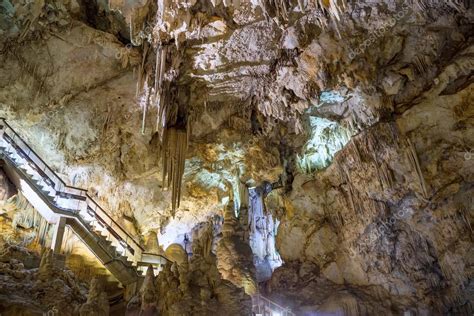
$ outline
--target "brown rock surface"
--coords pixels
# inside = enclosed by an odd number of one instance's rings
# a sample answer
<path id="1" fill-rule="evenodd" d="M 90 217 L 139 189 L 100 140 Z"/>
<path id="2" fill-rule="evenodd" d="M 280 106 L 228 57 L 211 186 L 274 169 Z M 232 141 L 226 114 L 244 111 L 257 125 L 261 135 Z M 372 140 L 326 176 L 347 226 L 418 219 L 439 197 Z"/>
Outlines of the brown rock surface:
<path id="1" fill-rule="evenodd" d="M 149 242 L 148 232 L 157 232 L 149 246 L 156 250 L 156 240 L 173 262 L 155 278 L 156 299 L 141 298 L 165 315 L 238 314 L 249 311 L 250 299 L 241 289 L 254 276 L 249 262 L 262 253 L 279 255 L 284 263 L 259 291 L 300 314 L 327 313 L 348 315 L 449 314 L 472 314 L 474 305 L 473 210 L 474 153 L 473 34 L 474 9 L 469 1 L 312 1 L 127 1 L 4 0 L 0 5 L 0 113 L 69 184 L 84 187 L 133 236 Z M 83 304 L 85 292 L 77 294 L 74 285 L 63 286 L 66 272 L 53 269 L 48 255 L 36 274 L 12 261 L 26 256 L 22 246 L 8 245 L 1 259 L 6 292 L 0 295 L 17 295 L 7 312 L 19 314 L 26 294 L 35 298 L 26 309 L 40 313 L 53 306 L 50 286 L 44 298 L 38 294 L 47 281 L 59 291 L 62 307 Z M 164 130 L 187 130 L 187 147 L 179 208 L 172 210 L 172 191 L 163 190 L 162 152 Z M 18 241 L 36 228 L 29 226 L 25 231 L 10 229 L 3 215 L 18 210 L 14 200 L 4 201 L 15 193 L 0 172 L 0 241 Z M 266 196 L 261 218 L 239 218 L 240 232 L 232 231 L 237 223 L 231 216 L 233 198 L 236 213 L 247 211 L 248 198 L 239 188 L 257 188 L 270 183 L 274 191 Z M 266 239 L 250 240 L 250 224 Z M 259 254 L 248 252 L 249 245 L 264 245 Z M 129 306 L 141 307 L 138 299 Z M 64 293 L 75 293 L 69 301 Z M 270 217 L 272 225 L 261 224 Z M 25 281 L 14 285 L 15 277 Z"/>

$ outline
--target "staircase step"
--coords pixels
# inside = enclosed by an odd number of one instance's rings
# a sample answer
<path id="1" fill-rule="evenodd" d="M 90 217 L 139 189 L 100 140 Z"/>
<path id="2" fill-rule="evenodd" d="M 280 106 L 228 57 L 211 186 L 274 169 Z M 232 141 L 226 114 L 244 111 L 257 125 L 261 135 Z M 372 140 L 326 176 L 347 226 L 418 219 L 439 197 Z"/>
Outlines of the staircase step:
<path id="1" fill-rule="evenodd" d="M 49 191 L 45 191 L 41 190 L 44 194 L 50 201 L 54 201 L 54 199 L 55 195 L 52 195 Z"/>

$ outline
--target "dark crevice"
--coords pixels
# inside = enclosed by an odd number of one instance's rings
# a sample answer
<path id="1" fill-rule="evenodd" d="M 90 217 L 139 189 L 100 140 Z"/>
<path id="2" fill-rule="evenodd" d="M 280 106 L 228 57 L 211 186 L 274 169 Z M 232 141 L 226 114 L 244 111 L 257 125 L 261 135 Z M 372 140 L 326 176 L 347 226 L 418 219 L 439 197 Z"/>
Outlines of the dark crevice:
<path id="1" fill-rule="evenodd" d="M 80 8 L 80 14 L 76 18 L 80 20 L 89 26 L 95 29 L 112 34 L 122 43 L 127 44 L 130 42 L 129 28 L 124 18 L 120 13 L 110 10 L 107 3 L 103 3 L 99 0 L 80 0 L 78 1 Z"/>

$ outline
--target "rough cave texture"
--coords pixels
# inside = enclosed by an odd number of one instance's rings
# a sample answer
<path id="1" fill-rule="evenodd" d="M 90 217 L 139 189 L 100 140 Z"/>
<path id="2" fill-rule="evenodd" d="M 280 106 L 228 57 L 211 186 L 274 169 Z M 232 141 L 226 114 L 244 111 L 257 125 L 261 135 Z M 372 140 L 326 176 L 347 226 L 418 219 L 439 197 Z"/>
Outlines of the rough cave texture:
<path id="1" fill-rule="evenodd" d="M 216 257 L 212 252 L 213 232 L 213 224 L 209 222 L 194 231 L 193 255 L 189 261 L 185 258 L 179 263 L 167 264 L 155 279 L 152 267 L 149 267 L 141 288 L 137 295 L 128 303 L 126 315 L 210 315 L 214 314 L 221 315 L 252 315 L 250 297 L 238 288 L 239 283 L 235 284 L 223 279 L 217 268 Z"/>
<path id="2" fill-rule="evenodd" d="M 52 252 L 49 248 L 43 255 L 40 262 L 35 258 L 36 254 L 28 251 L 26 248 L 2 242 L 1 246 L 0 267 L 0 311 L 5 315 L 41 315 L 46 312 L 65 315 L 79 315 L 79 309 L 84 302 L 87 291 L 87 285 L 79 281 L 72 272 L 56 264 Z M 34 264 L 39 262 L 39 266 Z"/>
<path id="3" fill-rule="evenodd" d="M 84 188 L 133 236 L 145 243 L 145 236 L 156 236 L 170 262 L 157 277 L 150 268 L 140 288 L 128 298 L 124 314 L 147 313 L 165 315 L 242 315 L 251 313 L 251 299 L 257 292 L 300 315 L 333 313 L 339 315 L 472 315 L 474 308 L 474 127 L 473 72 L 474 68 L 473 1 L 257 0 L 152 1 L 0 0 L 0 114 L 68 184 Z M 8 253 L 0 255 L 0 313 L 47 312 L 47 307 L 75 306 L 70 313 L 93 315 L 112 314 L 98 281 L 82 288 L 62 269 L 49 274 Z M 39 222 L 30 222 L 36 211 L 17 204 L 21 196 L 1 171 L 0 176 L 0 225 L 4 242 L 17 252 L 39 250 L 50 232 Z M 56 285 L 69 300 L 54 303 L 48 289 L 40 289 L 44 277 Z M 258 189 L 265 203 L 256 210 L 248 191 Z M 176 194 L 173 185 L 181 183 L 180 207 L 173 207 Z M 13 231 L 21 218 L 31 226 Z M 32 297 L 28 305 L 20 304 L 25 297 Z"/>

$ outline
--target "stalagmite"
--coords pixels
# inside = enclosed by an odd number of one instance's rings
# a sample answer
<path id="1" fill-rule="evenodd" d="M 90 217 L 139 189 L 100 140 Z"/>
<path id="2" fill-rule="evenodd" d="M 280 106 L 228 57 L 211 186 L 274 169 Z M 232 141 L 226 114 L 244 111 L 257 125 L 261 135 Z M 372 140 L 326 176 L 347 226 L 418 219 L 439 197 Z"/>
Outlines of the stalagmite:
<path id="1" fill-rule="evenodd" d="M 234 201 L 231 199 L 228 203 L 225 209 L 224 214 L 224 223 L 222 227 L 222 233 L 224 237 L 229 237 L 235 234 L 238 222 L 233 209 Z"/>
<path id="2" fill-rule="evenodd" d="M 163 255 L 164 251 L 161 247 L 158 242 L 158 239 L 156 231 L 151 231 L 146 234 L 145 239 L 145 248 L 147 253 Z"/>
<path id="3" fill-rule="evenodd" d="M 150 264 L 147 269 L 144 281 L 140 290 L 141 306 L 141 311 L 146 315 L 154 315 L 156 312 L 156 304 L 157 296 L 154 279 L 155 277 L 153 268 Z"/>
<path id="4" fill-rule="evenodd" d="M 103 285 L 102 285 L 100 280 L 94 277 L 91 281 L 88 298 L 86 303 L 81 306 L 79 312 L 80 316 L 96 316 L 109 315 L 109 308 L 110 310 L 107 294 L 103 289 Z"/>
<path id="5" fill-rule="evenodd" d="M 45 281 L 47 281 L 51 279 L 54 272 L 54 262 L 53 253 L 52 249 L 48 248 L 43 250 L 44 251 L 42 255 L 40 265 L 38 271 L 38 280 Z"/>
<path id="6" fill-rule="evenodd" d="M 254 263 L 257 270 L 257 279 L 260 281 L 267 279 L 273 270 L 281 265 L 282 263 L 280 256 L 276 250 L 275 245 L 275 238 L 278 222 L 274 220 L 272 214 L 265 210 L 264 197 L 264 186 L 249 190 L 249 200 L 250 200 L 248 212 L 250 235 L 250 245 L 254 254 Z"/>
<path id="7" fill-rule="evenodd" d="M 257 287 L 255 270 L 253 266 L 252 257 L 252 250 L 246 241 L 241 238 L 241 232 L 244 230 L 235 216 L 234 209 L 234 204 L 231 199 L 224 210 L 224 223 L 222 229 L 223 238 L 219 242 L 216 249 L 217 259 L 217 264 L 219 271 L 223 277 L 238 286 L 244 288 L 245 292 L 250 295 L 255 294 Z"/>

